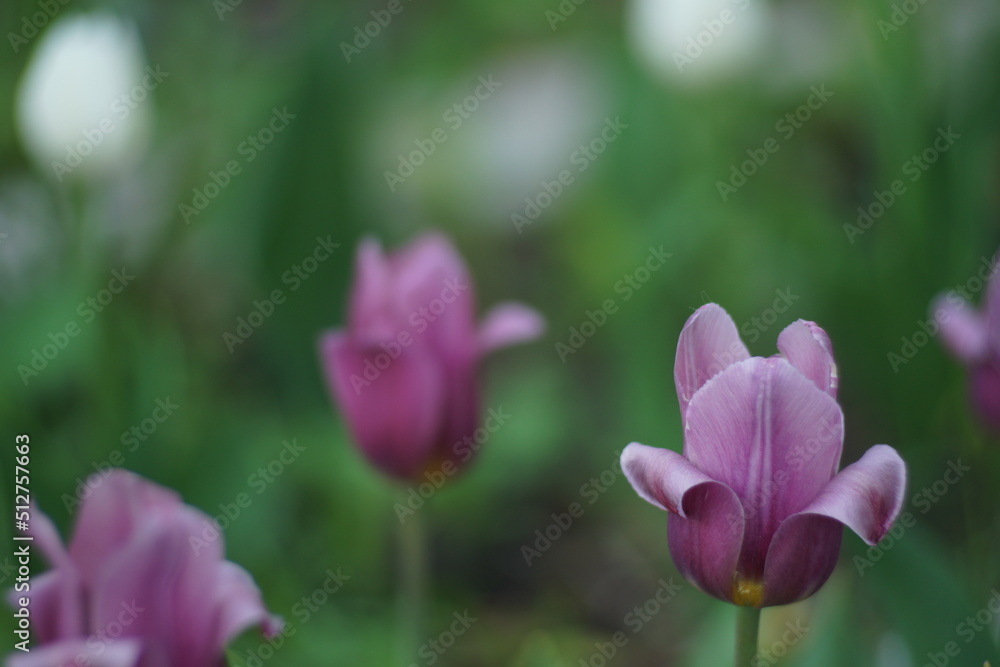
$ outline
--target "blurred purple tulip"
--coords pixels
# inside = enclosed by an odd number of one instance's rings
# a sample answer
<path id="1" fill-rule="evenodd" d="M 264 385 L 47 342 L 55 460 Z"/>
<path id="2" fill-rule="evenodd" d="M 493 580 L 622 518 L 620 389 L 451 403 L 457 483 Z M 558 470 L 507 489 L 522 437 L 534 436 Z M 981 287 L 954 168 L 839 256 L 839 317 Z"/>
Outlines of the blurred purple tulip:
<path id="1" fill-rule="evenodd" d="M 836 400 L 837 374 L 829 339 L 823 330 L 811 322 L 795 321 L 778 336 L 779 354 L 768 358 L 750 357 L 730 316 L 717 305 L 708 303 L 691 316 L 681 333 L 675 360 L 675 379 L 684 429 L 683 455 L 634 443 L 625 448 L 621 460 L 627 478 L 642 498 L 668 512 L 668 542 L 675 565 L 690 582 L 717 598 L 743 606 L 760 607 L 792 603 L 814 594 L 831 574 L 839 554 L 842 524 L 852 529 L 869 544 L 875 544 L 887 532 L 901 509 L 905 487 L 905 465 L 893 448 L 876 444 L 857 462 L 838 473 L 842 450 L 843 416 Z"/>
<path id="2" fill-rule="evenodd" d="M 997 262 L 987 263 L 984 259 L 984 267 L 989 272 L 984 280 L 988 280 L 987 294 L 982 311 L 976 311 L 974 307 L 955 291 L 938 296 L 931 305 L 931 316 L 939 325 L 944 346 L 967 368 L 969 392 L 973 406 L 985 424 L 1000 432 L 1000 279 L 996 278 Z"/>
<path id="3" fill-rule="evenodd" d="M 543 319 L 532 309 L 512 302 L 495 307 L 477 328 L 474 321 L 475 299 L 466 266 L 449 241 L 439 234 L 426 235 L 387 257 L 376 240 L 364 240 L 358 248 L 346 327 L 323 333 L 318 350 L 329 388 L 360 450 L 375 467 L 396 478 L 410 480 L 448 463 L 456 468 L 473 456 L 468 441 L 481 422 L 476 368 L 484 355 L 497 348 L 537 338 L 543 331 Z"/>
<path id="4" fill-rule="evenodd" d="M 223 558 L 221 537 L 192 548 L 192 537 L 201 538 L 212 519 L 186 504 L 173 492 L 126 471 L 117 469 L 93 475 L 86 486 L 92 490 L 79 507 L 72 541 L 66 549 L 49 518 L 36 509 L 31 518 L 34 541 L 52 568 L 32 579 L 30 592 L 10 592 L 11 601 L 28 596 L 36 645 L 27 653 L 17 653 L 7 658 L 6 667 L 54 667 L 64 665 L 90 665 L 100 667 L 219 667 L 224 664 L 224 648 L 236 635 L 256 624 L 268 635 L 279 633 L 282 623 L 268 614 L 253 580 L 245 570 Z"/>

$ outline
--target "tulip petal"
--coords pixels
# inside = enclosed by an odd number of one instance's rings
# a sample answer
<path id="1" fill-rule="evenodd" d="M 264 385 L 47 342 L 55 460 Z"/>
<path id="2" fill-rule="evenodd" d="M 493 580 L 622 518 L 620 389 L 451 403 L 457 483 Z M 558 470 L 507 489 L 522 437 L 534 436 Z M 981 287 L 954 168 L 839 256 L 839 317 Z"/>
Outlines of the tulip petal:
<path id="1" fill-rule="evenodd" d="M 151 664 L 204 666 L 215 665 L 222 655 L 224 647 L 217 643 L 217 607 L 206 598 L 219 585 L 218 576 L 222 555 L 222 539 L 219 533 L 205 533 L 206 522 L 211 525 L 211 519 L 187 506 L 173 510 L 147 513 L 145 522 L 128 543 L 107 562 L 93 595 L 92 624 L 101 630 L 116 623 L 123 628 L 122 636 L 143 638 L 145 649 L 143 660 Z"/>
<path id="2" fill-rule="evenodd" d="M 695 467 L 731 488 L 739 498 L 746 514 L 747 524 L 740 564 L 741 576 L 750 581 L 761 581 L 767 548 L 781 521 L 804 508 L 830 480 L 839 464 L 843 432 L 842 414 L 836 400 L 822 391 L 780 356 L 764 359 L 755 357 L 730 366 L 702 388 L 688 407 L 684 455 Z"/>
<path id="3" fill-rule="evenodd" d="M 837 474 L 801 513 L 827 516 L 840 522 L 851 529 L 870 545 L 876 544 L 890 528 L 903 504 L 906 482 L 906 469 L 903 461 L 895 449 L 887 445 L 874 445 L 860 459 Z"/>
<path id="4" fill-rule="evenodd" d="M 813 322 L 798 319 L 787 327 L 778 335 L 777 348 L 789 363 L 816 384 L 818 388 L 835 398 L 839 381 L 831 343 L 825 331 Z"/>
<path id="5" fill-rule="evenodd" d="M 114 469 L 93 474 L 86 482 L 89 493 L 80 505 L 69 549 L 69 554 L 78 567 L 85 586 L 91 586 L 111 555 L 117 551 L 130 537 L 147 512 L 158 508 L 182 506 L 180 498 L 172 491 L 151 483 L 132 473 L 121 469 Z"/>
<path id="6" fill-rule="evenodd" d="M 445 379 L 433 351 L 419 340 L 400 350 L 395 360 L 380 348 L 369 351 L 358 350 L 342 330 L 324 333 L 320 341 L 320 352 L 329 389 L 339 404 L 342 415 L 360 449 L 373 464 L 389 474 L 405 479 L 411 479 L 420 473 L 442 437 L 442 411 L 445 400 Z"/>
<path id="7" fill-rule="evenodd" d="M 49 517 L 39 509 L 32 500 L 31 507 L 31 517 L 30 530 L 34 543 L 44 556 L 51 567 L 56 568 L 62 567 L 72 564 L 69 555 L 56 528 Z"/>
<path id="8" fill-rule="evenodd" d="M 839 556 L 843 529 L 842 525 L 833 519 L 824 516 L 799 514 L 784 521 L 778 529 L 768 550 L 764 570 L 763 598 L 760 606 L 771 606 L 789 604 L 809 597 L 822 587 L 834 570 Z"/>
<path id="9" fill-rule="evenodd" d="M 217 568 L 215 597 L 220 616 L 214 642 L 215 646 L 225 646 L 234 638 L 249 627 L 260 625 L 265 635 L 273 636 L 281 632 L 283 623 L 269 614 L 264 606 L 259 590 L 252 578 L 243 568 L 229 561 L 222 561 Z"/>
<path id="10" fill-rule="evenodd" d="M 531 341 L 541 336 L 545 328 L 545 321 L 537 311 L 523 304 L 510 302 L 497 305 L 488 312 L 480 326 L 478 336 L 479 350 L 484 354 L 496 349 L 519 343 Z"/>
<path id="11" fill-rule="evenodd" d="M 734 576 L 743 538 L 744 515 L 742 507 L 735 493 L 725 485 L 708 477 L 675 452 L 633 443 L 622 452 L 622 466 L 626 477 L 640 496 L 652 504 L 670 512 L 668 519 L 668 543 L 674 563 L 683 576 L 706 592 L 723 600 L 732 601 Z"/>
<path id="12" fill-rule="evenodd" d="M 718 305 L 711 303 L 701 307 L 688 319 L 681 332 L 675 357 L 674 373 L 675 383 L 683 421 L 691 400 L 697 391 L 711 378 L 732 364 L 749 358 L 749 353 L 740 338 L 735 324 L 729 315 Z"/>
<path id="13" fill-rule="evenodd" d="M 982 363 L 974 365 L 970 370 L 968 381 L 972 402 L 982 420 L 994 430 L 1000 430 L 1000 372 L 994 363 Z"/>
<path id="14" fill-rule="evenodd" d="M 398 301 L 396 292 L 392 288 L 392 274 L 387 260 L 378 241 L 373 238 L 365 238 L 359 244 L 356 251 L 353 281 L 348 310 L 348 321 L 353 337 L 365 344 L 376 344 L 383 341 L 394 339 L 398 333 L 396 323 L 399 319 L 396 312 L 404 308 Z"/>
<path id="15" fill-rule="evenodd" d="M 954 356 L 964 363 L 972 363 L 984 358 L 989 352 L 988 330 L 986 318 L 974 310 L 973 306 L 955 293 L 951 292 L 937 297 L 931 305 L 931 316 L 939 325 L 943 343 Z"/>
<path id="16" fill-rule="evenodd" d="M 8 601 L 12 607 L 19 607 L 18 599 L 23 597 L 29 599 L 29 606 L 32 616 L 32 628 L 36 642 L 40 644 L 78 637 L 85 633 L 84 607 L 85 603 L 84 590 L 75 569 L 70 565 L 40 574 L 34 577 L 29 590 L 21 592 L 12 589 L 8 594 Z"/>
<path id="17" fill-rule="evenodd" d="M 906 480 L 905 464 L 894 449 L 886 445 L 875 445 L 859 460 L 836 475 L 802 511 L 785 519 L 775 534 L 768 552 L 764 576 L 766 605 L 784 604 L 808 597 L 824 583 L 832 571 L 837 559 L 843 525 L 849 527 L 870 545 L 876 544 L 890 528 L 903 504 Z"/>
<path id="18" fill-rule="evenodd" d="M 447 363 L 452 360 L 462 363 L 472 359 L 476 353 L 476 335 L 474 317 L 474 293 L 469 274 L 464 261 L 449 240 L 441 234 L 433 233 L 424 235 L 392 256 L 389 260 L 394 272 L 394 287 L 401 296 L 406 309 L 400 315 L 400 321 L 412 323 L 415 319 L 423 324 L 415 328 L 414 334 L 428 341 Z"/>
<path id="19" fill-rule="evenodd" d="M 995 354 L 1000 352 L 1000 279 L 997 274 L 1000 269 L 1000 251 L 990 259 L 982 263 L 976 275 L 986 286 L 986 293 L 983 305 L 983 318 L 986 322 L 990 348 Z"/>
<path id="20" fill-rule="evenodd" d="M 122 639 L 108 641 L 76 639 L 63 641 L 53 644 L 32 647 L 29 653 L 11 655 L 6 662 L 6 667 L 75 667 L 79 665 L 87 665 L 91 667 L 137 667 L 141 648 L 140 643 L 134 640 Z"/>

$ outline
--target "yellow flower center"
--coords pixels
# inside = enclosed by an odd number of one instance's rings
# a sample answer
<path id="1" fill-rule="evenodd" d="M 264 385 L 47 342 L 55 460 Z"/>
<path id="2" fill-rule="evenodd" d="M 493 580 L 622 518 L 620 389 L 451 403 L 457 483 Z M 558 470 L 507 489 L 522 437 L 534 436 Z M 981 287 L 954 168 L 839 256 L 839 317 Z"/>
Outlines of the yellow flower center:
<path id="1" fill-rule="evenodd" d="M 735 604 L 742 606 L 755 607 L 759 607 L 762 601 L 763 595 L 763 586 L 762 582 L 743 579 L 739 577 L 735 577 L 733 585 L 732 600 Z"/>

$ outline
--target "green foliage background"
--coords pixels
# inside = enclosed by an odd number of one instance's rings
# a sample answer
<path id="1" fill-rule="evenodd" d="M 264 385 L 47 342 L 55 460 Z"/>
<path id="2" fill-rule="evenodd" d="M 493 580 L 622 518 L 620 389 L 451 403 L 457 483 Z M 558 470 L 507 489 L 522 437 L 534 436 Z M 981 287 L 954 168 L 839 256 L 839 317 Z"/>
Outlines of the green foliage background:
<path id="1" fill-rule="evenodd" d="M 932 340 L 895 370 L 889 360 L 920 328 L 935 294 L 966 282 L 997 247 L 1000 88 L 997 9 L 989 2 L 929 3 L 887 40 L 877 25 L 894 11 L 889 2 L 774 1 L 772 11 L 820 11 L 841 55 L 811 78 L 791 74 L 810 44 L 728 80 L 698 86 L 661 80 L 641 64 L 629 44 L 621 2 L 588 0 L 553 31 L 544 13 L 559 3 L 414 0 L 349 64 L 339 46 L 383 4 L 244 1 L 220 20 L 211 2 L 71 2 L 62 14 L 107 7 L 138 21 L 150 61 L 171 73 L 149 101 L 157 116 L 152 147 L 137 168 L 117 181 L 57 182 L 24 154 L 13 120 L 13 94 L 32 49 L 0 58 L 0 233 L 0 264 L 19 264 L 0 292 L 0 406 L 5 441 L 24 431 L 32 435 L 34 497 L 65 531 L 72 523 L 62 501 L 164 397 L 181 407 L 127 458 L 124 466 L 181 492 L 187 501 L 211 514 L 249 488 L 248 479 L 292 438 L 307 449 L 226 530 L 227 555 L 253 573 L 271 609 L 295 623 L 297 632 L 265 665 L 394 665 L 396 634 L 396 489 L 362 462 L 328 400 L 314 352 L 318 332 L 342 323 L 355 243 L 368 233 L 394 247 L 433 227 L 451 235 L 471 266 L 482 310 L 504 299 L 520 299 L 544 312 L 550 327 L 543 341 L 497 353 L 482 370 L 487 404 L 512 414 L 468 472 L 435 495 L 419 513 L 428 530 L 433 578 L 427 638 L 446 629 L 454 612 L 468 610 L 478 619 L 437 664 L 577 667 L 620 630 L 631 638 L 610 664 L 716 666 L 730 659 L 734 610 L 687 586 L 634 636 L 626 616 L 677 573 L 667 552 L 664 515 L 640 501 L 620 475 L 530 568 L 521 549 L 583 493 L 631 440 L 680 450 L 682 440 L 671 369 L 677 336 L 687 316 L 707 299 L 722 304 L 746 332 L 785 289 L 799 298 L 749 345 L 753 354 L 771 355 L 780 328 L 801 316 L 825 327 L 835 346 L 847 425 L 844 463 L 855 461 L 872 443 L 891 443 L 909 464 L 909 499 L 934 484 L 957 458 L 973 469 L 926 511 L 908 499 L 916 524 L 860 574 L 856 562 L 867 547 L 848 532 L 836 575 L 812 600 L 764 613 L 762 644 L 769 647 L 798 618 L 810 629 L 779 663 L 791 666 L 920 665 L 951 640 L 963 649 L 952 664 L 975 665 L 997 657 L 998 619 L 966 645 L 955 626 L 987 604 L 998 581 L 998 444 L 969 415 L 962 370 Z M 620 116 L 630 127 L 539 219 L 518 233 L 509 216 L 542 186 L 535 182 L 506 208 L 494 206 L 505 170 L 471 148 L 475 141 L 505 142 L 487 108 L 517 86 L 514 76 L 394 193 L 385 188 L 384 174 L 491 70 L 526 75 L 549 58 L 566 60 L 577 85 L 598 90 L 592 110 L 571 103 L 538 127 L 538 142 L 590 115 L 578 141 L 596 136 L 605 116 Z M 189 225 L 177 211 L 278 107 L 298 117 Z M 716 183 L 774 132 L 774 124 L 823 83 L 835 94 L 738 192 L 722 202 Z M 342 246 L 232 355 L 221 338 L 327 235 Z M 17 369 L 124 265 L 137 277 L 39 376 L 24 383 Z M 962 136 L 865 234 L 851 238 L 844 228 L 946 126 Z M 673 257 L 563 364 L 554 347 L 616 291 L 613 286 L 661 244 Z M 292 610 L 339 567 L 351 579 L 305 623 Z M 14 0 L 0 9 L 4 35 L 37 9 L 34 2 Z M 31 251 L 10 225 L 27 218 L 44 251 Z M 247 635 L 232 648 L 238 665 L 260 639 Z M 948 33 L 961 20 L 979 27 L 976 39 Z M 8 503 L 12 454 L 3 458 L 3 503 Z"/>

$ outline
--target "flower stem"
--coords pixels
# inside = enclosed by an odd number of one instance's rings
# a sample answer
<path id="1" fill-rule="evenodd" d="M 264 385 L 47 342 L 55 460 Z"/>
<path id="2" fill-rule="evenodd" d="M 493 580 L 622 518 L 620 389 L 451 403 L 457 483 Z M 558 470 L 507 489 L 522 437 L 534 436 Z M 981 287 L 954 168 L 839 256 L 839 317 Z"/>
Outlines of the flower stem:
<path id="1" fill-rule="evenodd" d="M 414 661 L 423 636 L 427 574 L 427 562 L 424 526 L 419 512 L 413 512 L 404 518 L 399 527 L 398 541 L 399 593 L 399 621 L 400 659 L 398 664 L 407 665 Z"/>
<path id="2" fill-rule="evenodd" d="M 751 667 L 757 652 L 761 609 L 741 606 L 737 608 L 735 667 Z"/>

